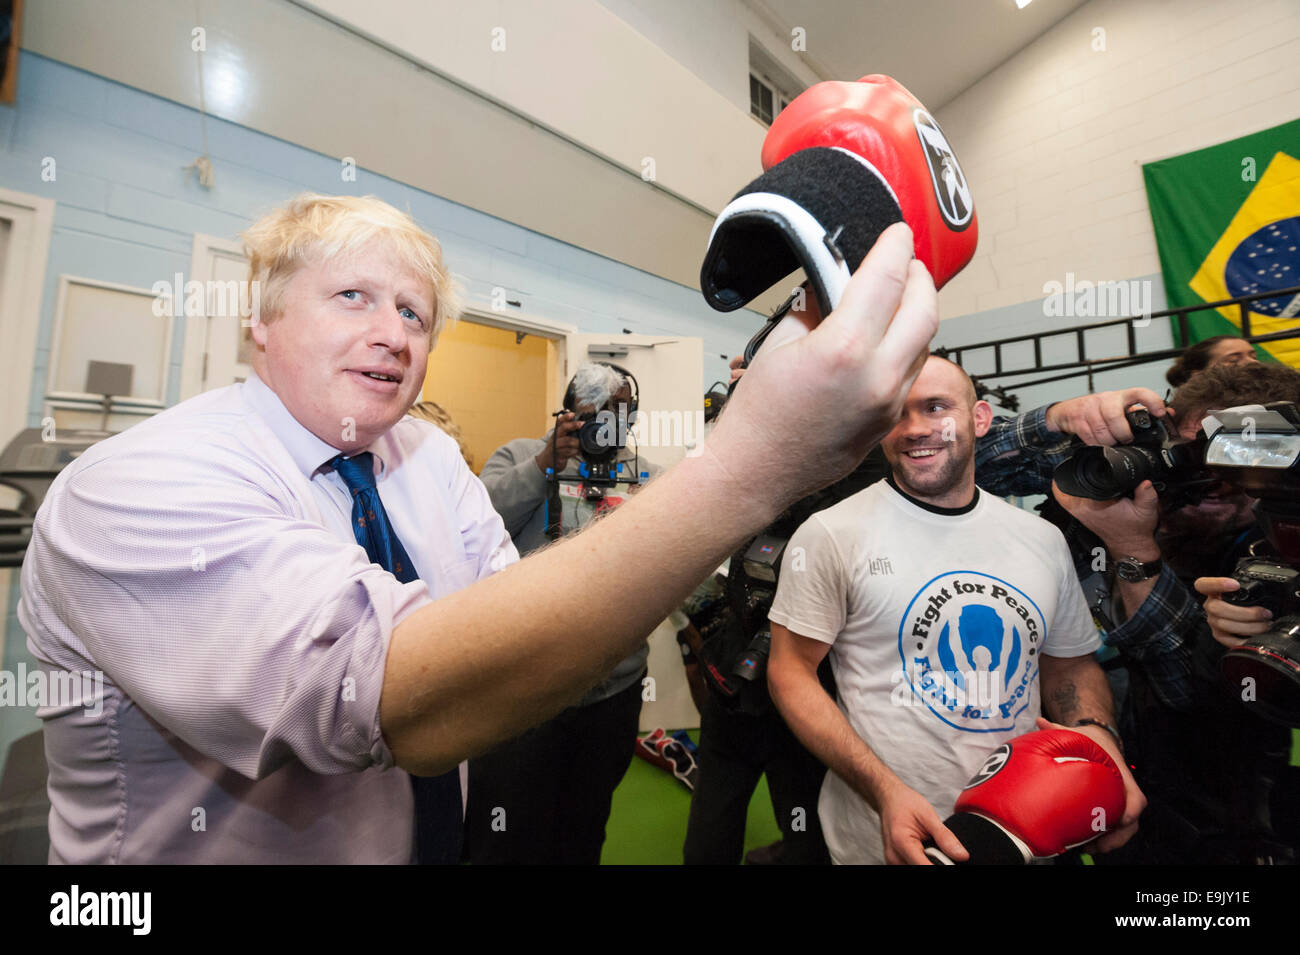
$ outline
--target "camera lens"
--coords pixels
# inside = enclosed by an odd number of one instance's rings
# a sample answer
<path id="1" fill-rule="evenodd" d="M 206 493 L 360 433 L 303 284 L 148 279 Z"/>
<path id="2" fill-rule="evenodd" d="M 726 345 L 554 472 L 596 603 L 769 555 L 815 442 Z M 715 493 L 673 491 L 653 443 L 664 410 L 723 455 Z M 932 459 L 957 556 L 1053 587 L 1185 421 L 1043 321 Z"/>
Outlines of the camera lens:
<path id="1" fill-rule="evenodd" d="M 1101 449 L 1101 453 L 1089 456 L 1080 461 L 1079 478 L 1084 485 L 1091 488 L 1096 492 L 1104 494 L 1108 497 L 1116 496 L 1119 492 L 1119 488 L 1116 476 L 1110 462 L 1105 455 L 1105 449 Z"/>
<path id="2" fill-rule="evenodd" d="M 1151 452 L 1144 448 L 1126 446 L 1122 447 L 1090 447 L 1082 449 L 1055 470 L 1054 479 L 1063 491 L 1074 496 L 1097 500 L 1112 500 L 1128 494 L 1153 473 L 1155 461 Z"/>
<path id="3" fill-rule="evenodd" d="M 598 415 L 584 421 L 578 432 L 578 440 L 584 457 L 589 461 L 600 463 L 613 459 L 619 450 L 618 435 L 611 415 L 606 414 L 602 416 Z"/>
<path id="4" fill-rule="evenodd" d="M 1280 619 L 1273 629 L 1262 635 L 1248 639 L 1244 644 L 1230 649 L 1224 654 L 1220 664 L 1223 675 L 1234 688 L 1240 688 L 1243 694 L 1249 689 L 1248 707 L 1254 708 L 1267 720 L 1300 729 L 1300 645 L 1296 638 L 1300 625 L 1300 617 L 1287 617 Z"/>

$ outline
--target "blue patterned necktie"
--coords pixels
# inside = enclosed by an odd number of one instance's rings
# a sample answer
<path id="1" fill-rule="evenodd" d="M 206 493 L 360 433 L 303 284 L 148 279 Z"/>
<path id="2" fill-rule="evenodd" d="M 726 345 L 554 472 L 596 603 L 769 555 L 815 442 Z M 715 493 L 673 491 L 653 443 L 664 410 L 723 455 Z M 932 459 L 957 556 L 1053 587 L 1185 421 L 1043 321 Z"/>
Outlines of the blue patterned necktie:
<path id="1" fill-rule="evenodd" d="M 402 583 L 419 579 L 413 564 L 391 525 L 378 494 L 374 473 L 372 452 L 363 452 L 352 457 L 337 456 L 330 461 L 353 496 L 352 527 L 357 543 L 363 547 L 371 561 L 389 571 Z M 421 864 L 456 864 L 459 860 L 462 838 L 462 808 L 459 768 L 437 777 L 411 777 L 416 806 L 416 859 Z"/>

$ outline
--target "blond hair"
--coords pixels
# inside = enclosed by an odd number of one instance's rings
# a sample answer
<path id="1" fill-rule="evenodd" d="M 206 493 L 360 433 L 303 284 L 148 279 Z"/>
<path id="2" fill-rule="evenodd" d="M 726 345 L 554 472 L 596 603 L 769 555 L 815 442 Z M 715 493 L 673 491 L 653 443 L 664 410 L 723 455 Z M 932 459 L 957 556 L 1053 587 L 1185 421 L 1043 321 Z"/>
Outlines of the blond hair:
<path id="1" fill-rule="evenodd" d="M 355 197 L 303 193 L 256 221 L 242 236 L 249 262 L 250 280 L 259 291 L 259 321 L 272 321 L 282 313 L 284 290 L 296 271 L 309 262 L 319 262 L 362 247 L 376 239 L 387 239 L 399 260 L 416 274 L 427 278 L 435 297 L 435 313 L 428 332 L 433 343 L 444 326 L 455 321 L 460 310 L 460 292 L 444 264 L 440 243 L 407 215 L 375 196 Z"/>
<path id="2" fill-rule="evenodd" d="M 408 412 L 411 416 L 433 423 L 457 442 L 461 453 L 467 465 L 473 470 L 473 462 L 472 455 L 459 427 L 446 410 L 433 401 L 426 400 L 417 403 L 410 408 Z"/>

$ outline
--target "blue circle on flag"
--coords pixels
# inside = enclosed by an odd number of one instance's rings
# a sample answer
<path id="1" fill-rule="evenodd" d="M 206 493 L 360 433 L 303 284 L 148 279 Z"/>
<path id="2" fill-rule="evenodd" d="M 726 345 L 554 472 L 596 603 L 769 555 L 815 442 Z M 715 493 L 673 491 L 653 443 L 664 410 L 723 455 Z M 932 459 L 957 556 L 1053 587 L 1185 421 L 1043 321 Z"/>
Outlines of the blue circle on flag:
<path id="1" fill-rule="evenodd" d="M 1226 264 L 1224 277 L 1227 290 L 1231 298 L 1300 285 L 1300 217 L 1291 217 L 1268 224 L 1244 239 L 1230 255 Z M 1289 295 L 1275 298 L 1257 300 L 1249 305 L 1252 312 L 1279 318 L 1292 299 Z"/>

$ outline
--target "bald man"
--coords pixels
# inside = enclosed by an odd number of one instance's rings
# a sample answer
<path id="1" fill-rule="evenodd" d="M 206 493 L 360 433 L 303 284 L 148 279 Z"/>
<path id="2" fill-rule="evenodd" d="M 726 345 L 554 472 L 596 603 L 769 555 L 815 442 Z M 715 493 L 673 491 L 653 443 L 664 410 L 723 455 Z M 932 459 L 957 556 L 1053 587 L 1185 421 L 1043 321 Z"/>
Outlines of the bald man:
<path id="1" fill-rule="evenodd" d="M 1128 796 L 1124 815 L 1094 847 L 1104 851 L 1122 844 L 1132 835 L 1144 801 L 1120 754 L 1109 687 L 1092 654 L 1100 644 L 1061 532 L 1046 521 L 980 491 L 974 483 L 974 442 L 988 430 L 993 414 L 960 366 L 931 355 L 906 398 L 902 418 L 881 443 L 892 476 L 809 518 L 789 541 L 773 609 L 769 684 L 776 704 L 799 739 L 829 767 L 817 807 L 832 859 L 838 863 L 929 864 L 921 848 L 928 838 L 959 861 L 968 854 L 941 820 L 950 814 L 957 794 L 997 745 L 1027 732 L 1057 724 L 1086 734 L 1109 752 L 1123 771 Z M 840 699 L 832 700 L 816 677 L 817 666 L 829 653 Z"/>

